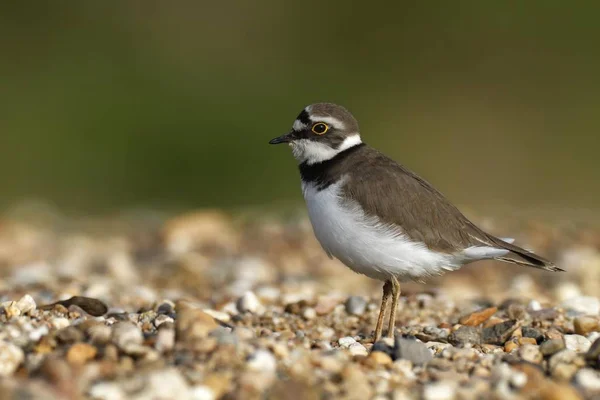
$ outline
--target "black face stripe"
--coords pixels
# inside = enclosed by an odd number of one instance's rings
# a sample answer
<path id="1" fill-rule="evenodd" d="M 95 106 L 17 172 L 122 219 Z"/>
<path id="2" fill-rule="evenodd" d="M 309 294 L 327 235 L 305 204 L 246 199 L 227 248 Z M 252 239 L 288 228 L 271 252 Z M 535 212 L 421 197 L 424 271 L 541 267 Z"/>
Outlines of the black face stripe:
<path id="1" fill-rule="evenodd" d="M 305 110 L 304 110 L 298 115 L 297 120 L 298 120 L 304 124 L 306 125 L 310 125 L 312 122 L 309 117 L 309 113 Z"/>
<path id="2" fill-rule="evenodd" d="M 313 183 L 317 186 L 318 190 L 322 190 L 338 181 L 345 172 L 351 166 L 347 163 L 351 161 L 350 157 L 365 146 L 363 142 L 339 153 L 331 159 L 309 165 L 305 162 L 299 165 L 300 174 L 303 181 Z"/>

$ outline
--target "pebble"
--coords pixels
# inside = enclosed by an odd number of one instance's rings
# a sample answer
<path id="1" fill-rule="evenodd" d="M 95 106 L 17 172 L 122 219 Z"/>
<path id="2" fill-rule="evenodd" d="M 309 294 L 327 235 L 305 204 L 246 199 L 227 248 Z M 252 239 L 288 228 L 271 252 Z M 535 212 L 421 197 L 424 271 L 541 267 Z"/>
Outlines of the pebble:
<path id="1" fill-rule="evenodd" d="M 10 319 L 14 317 L 17 317 L 21 315 L 21 310 L 17 307 L 17 303 L 13 301 L 8 301 L 1 304 L 1 305 L 8 319 Z"/>
<path id="2" fill-rule="evenodd" d="M 261 303 L 257 296 L 251 291 L 247 291 L 238 299 L 236 304 L 237 310 L 241 313 L 246 313 L 246 312 L 260 315 L 264 312 L 264 308 Z"/>
<path id="3" fill-rule="evenodd" d="M 600 366 L 600 337 L 593 342 L 585 356 L 586 360 L 592 364 L 593 365 Z"/>
<path id="4" fill-rule="evenodd" d="M 315 309 L 311 307 L 306 307 L 302 313 L 303 317 L 307 320 L 312 320 L 316 318 L 317 317 L 317 313 Z"/>
<path id="5" fill-rule="evenodd" d="M 191 388 L 190 393 L 191 400 L 216 400 L 217 398 L 215 393 L 210 387 L 203 385 L 199 385 Z"/>
<path id="6" fill-rule="evenodd" d="M 275 373 L 277 366 L 276 359 L 272 353 L 266 350 L 258 350 L 252 354 L 247 361 L 246 366 L 249 370 L 264 373 Z"/>
<path id="7" fill-rule="evenodd" d="M 587 335 L 592 332 L 600 331 L 600 326 L 598 318 L 587 316 L 582 316 L 574 318 L 574 329 L 576 334 L 583 335 Z"/>
<path id="8" fill-rule="evenodd" d="M 552 339 L 544 342 L 540 345 L 540 349 L 541 353 L 545 356 L 549 356 L 554 354 L 564 349 L 565 349 L 565 343 L 563 339 Z"/>
<path id="9" fill-rule="evenodd" d="M 591 342 L 586 337 L 575 334 L 570 335 L 564 335 L 565 347 L 578 353 L 584 353 L 588 351 L 591 346 Z"/>
<path id="10" fill-rule="evenodd" d="M 16 304 L 16 307 L 20 310 L 21 314 L 26 314 L 36 309 L 36 304 L 33 298 L 29 294 L 25 294 Z"/>
<path id="11" fill-rule="evenodd" d="M 426 345 L 414 339 L 410 339 L 397 336 L 395 338 L 393 360 L 404 359 L 410 360 L 415 365 L 421 365 L 430 361 L 433 357 L 432 353 Z"/>
<path id="12" fill-rule="evenodd" d="M 170 351 L 174 348 L 175 344 L 175 329 L 163 328 L 159 329 L 156 337 L 155 347 L 158 351 L 162 353 L 166 353 Z"/>
<path id="13" fill-rule="evenodd" d="M 183 302 L 177 304 L 178 313 L 176 323 L 177 340 L 187 341 L 205 338 L 210 332 L 219 327 L 214 318 L 203 311 L 188 304 Z"/>
<path id="14" fill-rule="evenodd" d="M 356 341 L 353 337 L 348 337 L 350 336 L 346 337 L 343 337 L 339 339 L 338 340 L 338 344 L 343 348 L 347 348 L 351 345 L 357 342 Z"/>
<path id="15" fill-rule="evenodd" d="M 525 361 L 530 362 L 536 364 L 540 364 L 543 360 L 543 355 L 538 346 L 531 344 L 525 344 L 519 348 L 519 352 L 518 353 L 520 357 Z"/>
<path id="16" fill-rule="evenodd" d="M 539 344 L 543 341 L 544 337 L 543 333 L 538 329 L 526 326 L 521 328 L 522 334 L 523 337 L 535 339 L 538 344 Z"/>
<path id="17" fill-rule="evenodd" d="M 101 345 L 109 342 L 111 338 L 112 332 L 111 327 L 107 326 L 103 324 L 99 324 L 89 327 L 86 333 L 87 333 L 92 343 Z"/>
<path id="18" fill-rule="evenodd" d="M 365 346 L 357 342 L 348 346 L 348 349 L 353 356 L 367 356 L 368 352 Z"/>
<path id="19" fill-rule="evenodd" d="M 100 382 L 95 384 L 90 388 L 89 392 L 89 396 L 94 400 L 125 400 L 127 396 L 121 387 L 117 383 L 107 382 Z"/>
<path id="20" fill-rule="evenodd" d="M 482 340 L 481 335 L 481 329 L 469 326 L 461 326 L 456 330 L 451 333 L 448 338 L 450 343 L 456 346 L 463 346 L 467 344 L 480 344 Z"/>
<path id="21" fill-rule="evenodd" d="M 459 321 L 460 324 L 468 326 L 477 326 L 488 320 L 488 319 L 498 311 L 497 307 L 490 307 L 470 314 L 462 317 Z"/>
<path id="22" fill-rule="evenodd" d="M 510 320 L 482 329 L 482 340 L 484 343 L 500 345 L 504 344 L 515 330 L 517 329 L 518 325 L 515 320 Z"/>
<path id="23" fill-rule="evenodd" d="M 84 364 L 95 357 L 97 353 L 97 349 L 93 346 L 86 343 L 76 343 L 71 346 L 67 352 L 67 360 L 70 364 L 74 365 L 79 366 Z"/>
<path id="24" fill-rule="evenodd" d="M 595 392 L 600 392 L 600 371 L 595 370 L 588 368 L 583 368 L 576 373 L 574 379 L 575 383 L 579 386 L 588 391 Z"/>
<path id="25" fill-rule="evenodd" d="M 423 392 L 423 400 L 451 400 L 455 398 L 456 394 L 456 383 L 449 381 L 439 381 L 441 382 L 430 383 L 425 386 Z"/>
<path id="26" fill-rule="evenodd" d="M 0 341 L 0 377 L 9 377 L 16 371 L 19 366 L 24 360 L 25 356 L 23 350 L 19 347 L 13 344 L 4 341 Z"/>
<path id="27" fill-rule="evenodd" d="M 374 366 L 381 365 L 391 365 L 393 362 L 392 358 L 386 353 L 379 351 L 373 351 L 368 355 L 367 359 L 367 363 Z"/>
<path id="28" fill-rule="evenodd" d="M 367 306 L 367 302 L 364 297 L 358 296 L 349 296 L 345 303 L 345 309 L 348 314 L 353 315 L 362 315 L 365 311 Z"/>
<path id="29" fill-rule="evenodd" d="M 53 317 L 49 319 L 50 324 L 54 329 L 59 330 L 63 329 L 69 326 L 70 325 L 70 321 L 66 318 L 62 317 Z"/>
<path id="30" fill-rule="evenodd" d="M 141 330 L 135 325 L 129 322 L 119 322 L 114 324 L 112 328 L 112 341 L 116 344 L 118 348 L 126 352 L 132 349 L 132 347 L 138 346 L 142 344 L 143 340 L 143 336 Z"/>
<path id="31" fill-rule="evenodd" d="M 596 315 L 596 316 L 600 314 L 600 299 L 590 296 L 579 296 L 568 299 L 562 303 L 562 307 L 568 310 L 573 311 L 587 315 Z"/>

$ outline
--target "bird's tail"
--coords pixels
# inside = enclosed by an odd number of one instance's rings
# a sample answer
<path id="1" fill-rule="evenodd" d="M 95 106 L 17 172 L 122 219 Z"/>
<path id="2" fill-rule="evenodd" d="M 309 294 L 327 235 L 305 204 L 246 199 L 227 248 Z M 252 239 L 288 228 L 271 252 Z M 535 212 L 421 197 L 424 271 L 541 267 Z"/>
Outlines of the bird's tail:
<path id="1" fill-rule="evenodd" d="M 495 259 L 499 260 L 525 266 L 537 268 L 549 271 L 564 271 L 564 270 L 556 266 L 550 261 L 540 256 L 506 241 L 502 240 L 498 238 L 492 237 L 494 244 L 509 251 L 509 253 Z"/>

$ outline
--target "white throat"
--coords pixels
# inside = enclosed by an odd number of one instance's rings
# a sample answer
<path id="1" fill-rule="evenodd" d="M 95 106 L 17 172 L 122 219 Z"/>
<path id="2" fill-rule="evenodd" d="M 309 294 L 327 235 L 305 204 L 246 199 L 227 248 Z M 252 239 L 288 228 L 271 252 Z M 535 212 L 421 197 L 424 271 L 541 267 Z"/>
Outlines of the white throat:
<path id="1" fill-rule="evenodd" d="M 331 159 L 341 152 L 362 143 L 362 141 L 359 134 L 354 134 L 346 138 L 336 150 L 326 144 L 306 139 L 301 139 L 290 143 L 294 157 L 301 163 L 305 162 L 310 165 Z"/>

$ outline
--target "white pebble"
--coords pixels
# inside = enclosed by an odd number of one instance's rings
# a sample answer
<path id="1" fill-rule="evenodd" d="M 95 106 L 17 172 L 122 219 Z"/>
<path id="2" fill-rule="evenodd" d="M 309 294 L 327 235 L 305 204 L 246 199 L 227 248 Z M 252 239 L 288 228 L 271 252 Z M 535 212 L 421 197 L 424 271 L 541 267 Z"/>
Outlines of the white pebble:
<path id="1" fill-rule="evenodd" d="M 261 314 L 264 312 L 264 308 L 254 293 L 250 291 L 246 291 L 238 300 L 237 303 L 237 307 L 238 311 L 242 313 L 249 312 L 255 314 Z"/>
<path id="2" fill-rule="evenodd" d="M 216 396 L 214 392 L 210 387 L 203 385 L 197 385 L 199 386 L 192 387 L 190 391 L 190 394 L 191 400 L 215 400 Z"/>
<path id="3" fill-rule="evenodd" d="M 133 346 L 141 345 L 143 341 L 143 336 L 141 330 L 135 325 L 131 323 L 127 322 L 119 322 L 114 324 L 112 328 L 112 339 L 115 344 L 121 349 L 126 350 Z"/>
<path id="4" fill-rule="evenodd" d="M 53 328 L 57 330 L 63 329 L 69 326 L 70 324 L 69 320 L 67 318 L 61 317 L 55 317 L 50 319 L 50 323 Z"/>
<path id="5" fill-rule="evenodd" d="M 303 312 L 303 317 L 308 320 L 311 320 L 316 318 L 317 314 L 314 308 L 307 307 Z"/>
<path id="6" fill-rule="evenodd" d="M 600 315 L 600 301 L 598 298 L 590 296 L 576 296 L 578 297 L 573 297 L 566 300 L 562 302 L 562 307 L 568 310 L 574 311 L 588 315 Z"/>
<path id="7" fill-rule="evenodd" d="M 21 314 L 25 314 L 35 310 L 36 308 L 36 304 L 33 298 L 28 294 L 26 294 L 17 302 L 16 306 L 21 312 Z"/>
<path id="8" fill-rule="evenodd" d="M 11 343 L 0 341 L 0 377 L 7 377 L 12 375 L 17 369 L 24 359 L 24 354 L 23 350 L 19 347 Z"/>
<path id="9" fill-rule="evenodd" d="M 126 397 L 122 389 L 115 383 L 104 382 L 100 382 L 92 386 L 89 391 L 89 395 L 91 399 L 98 400 L 124 400 Z"/>
<path id="10" fill-rule="evenodd" d="M 445 381 L 441 381 L 435 383 L 429 384 L 424 387 L 423 398 L 426 400 L 451 400 L 455 398 L 456 394 L 456 388 L 454 382 Z"/>
<path id="11" fill-rule="evenodd" d="M 230 315 L 224 312 L 219 311 L 210 309 L 203 309 L 203 311 L 207 314 L 211 316 L 215 319 L 222 322 L 229 322 L 231 319 Z"/>
<path id="12" fill-rule="evenodd" d="M 338 344 L 343 348 L 347 348 L 351 345 L 357 342 L 356 341 L 353 337 L 347 336 L 349 337 L 343 337 L 339 339 L 338 340 Z"/>
<path id="13" fill-rule="evenodd" d="M 356 342 L 356 343 L 351 344 L 348 348 L 348 349 L 352 355 L 368 356 L 368 352 L 366 348 L 361 344 Z"/>
<path id="14" fill-rule="evenodd" d="M 272 353 L 266 350 L 258 350 L 250 356 L 248 361 L 246 365 L 249 370 L 260 372 L 273 373 L 275 372 L 277 367 L 276 360 Z"/>
<path id="15" fill-rule="evenodd" d="M 583 336 L 575 334 L 570 335 L 564 335 L 564 339 L 566 348 L 574 351 L 578 353 L 584 353 L 588 351 L 591 345 L 590 340 Z"/>
<path id="16" fill-rule="evenodd" d="M 530 311 L 538 311 L 542 309 L 542 307 L 541 303 L 537 300 L 536 301 L 535 299 L 530 301 L 527 307 Z"/>
<path id="17" fill-rule="evenodd" d="M 575 378 L 575 382 L 580 386 L 587 390 L 595 392 L 600 391 L 600 372 L 594 370 L 589 368 L 583 368 L 576 373 Z"/>

